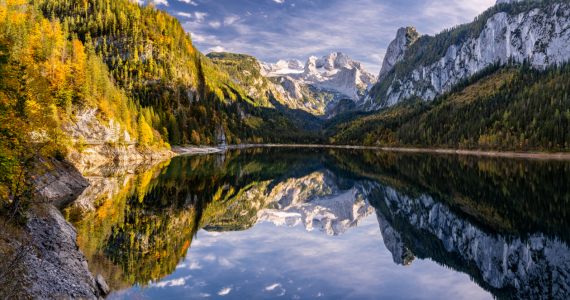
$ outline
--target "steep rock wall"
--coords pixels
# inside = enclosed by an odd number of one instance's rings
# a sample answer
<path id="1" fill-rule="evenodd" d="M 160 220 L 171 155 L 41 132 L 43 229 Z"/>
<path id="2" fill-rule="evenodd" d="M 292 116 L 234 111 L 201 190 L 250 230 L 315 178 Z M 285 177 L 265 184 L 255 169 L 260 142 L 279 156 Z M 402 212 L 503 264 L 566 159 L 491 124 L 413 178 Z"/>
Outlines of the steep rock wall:
<path id="1" fill-rule="evenodd" d="M 570 3 L 551 4 L 544 9 L 537 9 L 514 15 L 510 15 L 504 12 L 498 13 L 488 19 L 484 28 L 478 37 L 471 37 L 462 43 L 450 46 L 444 56 L 436 62 L 428 66 L 422 66 L 415 69 L 410 74 L 394 78 L 385 95 L 371 95 L 366 99 L 365 106 L 367 110 L 373 110 L 392 105 L 415 94 L 426 101 L 432 100 L 437 96 L 447 91 L 460 80 L 470 76 L 483 69 L 489 65 L 498 61 L 505 63 L 510 57 L 519 62 L 529 59 L 531 66 L 538 68 L 542 68 L 554 63 L 561 63 L 570 60 Z"/>

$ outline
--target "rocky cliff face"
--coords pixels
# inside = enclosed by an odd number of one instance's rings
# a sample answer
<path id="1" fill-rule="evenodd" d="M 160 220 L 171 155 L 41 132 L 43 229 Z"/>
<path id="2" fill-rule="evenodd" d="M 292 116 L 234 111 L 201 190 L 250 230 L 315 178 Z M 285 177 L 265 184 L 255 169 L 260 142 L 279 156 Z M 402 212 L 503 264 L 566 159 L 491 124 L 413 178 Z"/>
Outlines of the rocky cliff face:
<path id="1" fill-rule="evenodd" d="M 74 165 L 67 160 L 60 162 L 53 158 L 50 158 L 48 163 L 53 166 L 53 169 L 38 177 L 35 183 L 39 192 L 54 205 L 57 206 L 76 198 L 80 194 L 89 186 L 89 182 L 85 179 Z"/>
<path id="2" fill-rule="evenodd" d="M 33 215 L 26 226 L 26 231 L 32 243 L 35 247 L 35 251 L 28 254 L 25 260 L 27 279 L 30 284 L 25 288 L 29 295 L 35 299 L 72 298 L 93 299 L 102 299 L 101 296 L 107 293 L 104 280 L 96 280 L 93 274 L 89 271 L 86 258 L 80 250 L 77 241 L 78 234 L 76 229 L 62 217 L 61 213 L 51 204 L 37 204 L 32 211 Z M 57 205 L 63 201 L 82 193 L 89 183 L 71 163 L 54 161 L 54 170 L 43 175 L 38 179 L 39 191 L 47 200 Z"/>
<path id="3" fill-rule="evenodd" d="M 359 185 L 347 190 L 340 190 L 325 173 L 317 172 L 306 177 L 298 179 L 291 179 L 275 187 L 269 195 L 270 203 L 274 203 L 274 209 L 264 209 L 258 212 L 257 216 L 258 222 L 268 221 L 280 225 L 285 225 L 292 227 L 301 223 L 308 231 L 316 229 L 329 235 L 337 236 L 345 233 L 351 228 L 356 228 L 364 218 L 375 211 L 366 200 L 365 189 Z"/>
<path id="4" fill-rule="evenodd" d="M 131 138 L 127 131 L 119 124 L 113 120 L 111 120 L 106 124 L 97 118 L 99 111 L 95 108 L 90 109 L 85 109 L 80 111 L 70 120 L 62 125 L 62 129 L 69 134 L 72 139 L 76 140 L 82 137 L 87 141 L 102 141 L 115 142 L 122 140 L 127 143 L 132 142 Z"/>
<path id="5" fill-rule="evenodd" d="M 98 118 L 99 113 L 98 109 L 86 109 L 80 111 L 70 120 L 61 126 L 62 130 L 70 135 L 70 139 L 76 141 L 83 137 L 87 148 L 81 152 L 71 149 L 68 159 L 76 166 L 95 165 L 100 165 L 112 163 L 115 161 L 155 161 L 170 158 L 177 155 L 173 152 L 166 150 L 137 149 L 135 142 L 130 136 L 127 131 L 122 128 L 120 124 L 112 120 L 105 122 Z"/>
<path id="6" fill-rule="evenodd" d="M 481 279 L 488 288 L 498 290 L 512 289 L 516 293 L 510 293 L 515 299 L 569 299 L 570 291 L 570 249 L 567 244 L 555 239 L 548 238 L 538 232 L 524 239 L 518 238 L 509 238 L 488 234 L 467 221 L 456 216 L 447 206 L 436 202 L 429 196 L 423 195 L 415 199 L 409 198 L 386 186 L 380 194 L 384 201 L 387 209 L 383 211 L 377 210 L 380 227 L 387 248 L 392 252 L 396 264 L 404 264 L 413 257 L 411 253 L 406 254 L 407 246 L 429 253 L 449 253 L 450 257 L 460 256 L 465 265 L 465 269 L 475 273 L 468 275 Z M 439 240 L 441 243 L 423 243 L 410 237 L 412 235 L 430 240 Z M 414 245 L 404 245 L 403 240 L 416 241 Z M 466 267 L 471 264 L 477 268 Z"/>
<path id="7" fill-rule="evenodd" d="M 299 99 L 301 99 L 303 95 L 302 95 L 300 86 L 299 85 L 295 80 L 288 76 L 283 76 L 278 79 L 279 82 L 283 88 L 290 98 Z"/>
<path id="8" fill-rule="evenodd" d="M 398 29 L 396 37 L 390 44 L 385 55 L 380 73 L 377 81 L 381 81 L 393 66 L 399 61 L 403 60 L 405 52 L 407 51 L 409 46 L 415 42 L 419 36 L 419 35 L 414 27 L 410 27 L 404 28 L 403 27 Z"/>
<path id="9" fill-rule="evenodd" d="M 296 78 L 301 84 L 312 85 L 322 89 L 327 89 L 334 90 L 341 93 L 347 98 L 358 101 L 362 98 L 359 94 L 359 89 L 366 89 L 372 84 L 376 82 L 376 78 L 366 70 L 360 62 L 352 60 L 348 55 L 339 52 L 326 55 L 319 59 L 312 57 L 308 59 L 305 65 L 303 73 Z"/>
<path id="10" fill-rule="evenodd" d="M 432 100 L 437 96 L 447 91 L 460 80 L 470 76 L 483 69 L 489 65 L 498 61 L 505 63 L 512 57 L 516 61 L 521 62 L 528 58 L 532 67 L 542 68 L 550 64 L 564 62 L 570 59 L 570 29 L 570 3 L 560 3 L 550 5 L 543 9 L 536 9 L 526 12 L 511 15 L 503 12 L 496 14 L 488 19 L 482 32 L 477 36 L 471 36 L 461 43 L 450 46 L 443 57 L 433 64 L 419 67 L 406 75 L 393 78 L 385 95 L 371 95 L 366 101 L 365 107 L 369 110 L 373 110 L 386 106 L 390 106 L 415 94 L 427 101 Z M 394 42 L 395 51 L 403 40 L 399 34 L 399 40 Z M 390 56 L 389 60 L 398 61 L 396 54 Z"/>

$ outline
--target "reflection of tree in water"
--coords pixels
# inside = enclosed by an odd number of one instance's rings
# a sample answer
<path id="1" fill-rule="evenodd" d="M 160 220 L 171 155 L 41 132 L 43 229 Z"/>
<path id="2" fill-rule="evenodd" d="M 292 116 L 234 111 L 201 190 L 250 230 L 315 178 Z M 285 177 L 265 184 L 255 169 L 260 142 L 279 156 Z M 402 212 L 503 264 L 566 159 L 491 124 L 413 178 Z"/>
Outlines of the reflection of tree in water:
<path id="1" fill-rule="evenodd" d="M 565 217 L 570 205 L 565 200 L 570 189 L 569 178 L 566 172 L 567 162 L 518 160 L 442 155 L 379 153 L 372 152 L 360 159 L 350 155 L 337 155 L 335 164 L 373 183 L 368 200 L 375 207 L 384 241 L 397 264 L 408 265 L 411 257 L 428 258 L 438 263 L 469 275 L 474 281 L 500 299 L 567 299 L 570 295 L 570 250 L 568 246 L 568 222 Z"/>
<path id="2" fill-rule="evenodd" d="M 79 232 L 79 245 L 90 263 L 89 267 L 96 274 L 101 273 L 115 290 L 134 285 L 145 286 L 152 282 L 156 282 L 173 272 L 180 260 L 184 258 L 197 231 L 207 225 L 219 215 L 225 212 L 238 197 L 257 184 L 282 175 L 303 153 L 277 159 L 278 153 L 261 149 L 234 151 L 221 155 L 215 155 L 188 157 L 180 157 L 149 168 L 140 168 L 134 176 L 126 177 L 124 173 L 106 172 L 104 180 L 113 183 L 116 188 L 88 192 L 80 197 L 88 199 L 90 203 L 75 203 L 63 210 L 64 215 L 75 225 Z"/>
<path id="3" fill-rule="evenodd" d="M 436 201 L 448 205 L 453 212 L 486 231 L 514 237 L 523 237 L 538 232 L 570 242 L 570 205 L 570 179 L 568 162 L 558 161 L 531 160 L 452 155 L 363 151 L 340 151 L 335 153 L 334 158 L 327 167 L 331 169 L 336 168 L 341 172 L 346 172 L 348 176 L 370 179 L 390 187 L 411 198 L 416 198 L 424 194 L 431 196 Z"/>
<path id="4" fill-rule="evenodd" d="M 113 178 L 120 187 L 118 191 L 87 195 L 94 202 L 92 211 L 70 206 L 64 212 L 80 232 L 79 243 L 94 273 L 101 273 L 115 289 L 159 281 L 174 271 L 176 266 L 185 256 L 195 234 L 201 228 L 224 231 L 249 229 L 254 225 L 257 212 L 267 205 L 267 194 L 293 178 L 302 178 L 321 171 L 340 189 L 350 189 L 356 185 L 365 187 L 367 192 L 358 196 L 355 202 L 369 201 L 376 209 L 384 236 L 391 228 L 394 244 L 390 248 L 399 264 L 410 265 L 416 257 L 423 259 L 428 258 L 471 276 L 474 281 L 501 299 L 513 294 L 512 283 L 504 282 L 500 286 L 491 282 L 479 263 L 458 250 L 461 244 L 452 239 L 443 239 L 428 228 L 418 227 L 411 216 L 427 216 L 436 205 L 438 210 L 457 226 L 448 228 L 472 228 L 478 232 L 480 240 L 491 241 L 502 238 L 507 245 L 526 245 L 538 231 L 545 234 L 545 242 L 556 238 L 570 242 L 569 222 L 565 215 L 570 212 L 570 185 L 566 162 L 487 158 L 467 156 L 417 154 L 367 151 L 299 149 L 249 149 L 228 152 L 222 155 L 179 157 L 138 173 L 130 178 L 122 174 Z M 558 269 L 540 259 L 540 252 L 532 259 L 544 269 L 539 273 L 526 274 L 526 279 L 546 283 L 535 288 L 543 290 L 542 296 L 554 288 L 552 284 L 553 271 L 569 270 L 563 258 Z M 557 251 L 563 256 L 567 254 L 568 246 L 563 242 Z M 434 203 L 421 206 L 419 202 L 429 198 Z M 556 282 L 563 283 L 566 278 L 558 273 Z M 513 273 L 518 265 L 506 264 Z M 511 256 L 509 261 L 522 261 L 519 257 Z M 451 229 L 451 236 L 463 236 Z M 489 250 L 488 246 L 481 244 L 481 251 Z"/>

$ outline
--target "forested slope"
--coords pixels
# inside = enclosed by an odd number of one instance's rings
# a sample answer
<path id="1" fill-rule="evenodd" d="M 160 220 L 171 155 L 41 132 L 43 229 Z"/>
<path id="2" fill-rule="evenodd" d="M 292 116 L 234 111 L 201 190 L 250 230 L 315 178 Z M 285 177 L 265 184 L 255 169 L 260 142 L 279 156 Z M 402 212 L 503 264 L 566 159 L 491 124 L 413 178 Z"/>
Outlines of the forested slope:
<path id="1" fill-rule="evenodd" d="M 127 0 L 100 1 L 94 0 L 78 2 L 67 1 L 38 0 L 34 4 L 46 18 L 56 17 L 72 37 L 92 44 L 93 50 L 107 65 L 114 80 L 137 104 L 144 108 L 145 121 L 172 144 L 217 144 L 224 141 L 230 143 L 280 139 L 299 131 L 294 125 L 281 115 L 263 110 L 236 85 L 226 73 L 220 71 L 192 45 L 191 37 L 184 30 L 176 18 L 150 5 L 142 6 Z M 269 123 L 259 127 L 259 123 Z"/>
<path id="2" fill-rule="evenodd" d="M 341 144 L 358 144 L 396 147 L 407 146 L 522 151 L 532 150 L 545 151 L 568 151 L 570 139 L 570 100 L 568 96 L 570 89 L 570 64 L 554 65 L 544 70 L 531 69 L 527 60 L 521 65 L 492 65 L 472 77 L 457 84 L 448 92 L 428 103 L 415 96 L 371 115 L 356 119 L 341 120 L 337 123 L 329 122 L 328 129 L 332 135 L 331 142 Z"/>

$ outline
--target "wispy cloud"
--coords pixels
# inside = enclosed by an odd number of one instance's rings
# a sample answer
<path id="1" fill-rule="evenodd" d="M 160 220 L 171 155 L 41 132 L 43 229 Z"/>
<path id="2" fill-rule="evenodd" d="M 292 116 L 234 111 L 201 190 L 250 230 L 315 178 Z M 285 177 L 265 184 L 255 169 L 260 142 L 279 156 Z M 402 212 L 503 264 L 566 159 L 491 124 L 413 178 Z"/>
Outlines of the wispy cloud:
<path id="1" fill-rule="evenodd" d="M 211 22 L 208 24 L 212 27 L 217 29 L 218 28 L 222 25 L 221 24 L 219 21 L 214 21 L 216 22 Z"/>
<path id="2" fill-rule="evenodd" d="M 232 289 L 232 287 L 227 287 L 223 288 L 220 292 L 219 290 L 218 295 L 223 296 L 229 294 Z"/>
<path id="3" fill-rule="evenodd" d="M 231 16 L 224 18 L 224 25 L 227 26 L 232 24 L 240 19 L 239 17 L 234 15 L 235 16 Z"/>
<path id="4" fill-rule="evenodd" d="M 235 266 L 236 265 L 232 263 L 228 260 L 224 258 L 220 258 L 218 261 L 220 265 L 228 268 L 231 268 Z M 216 52 L 218 52 L 217 50 Z"/>
<path id="5" fill-rule="evenodd" d="M 196 6 L 197 6 L 199 5 L 195 2 L 191 0 L 177 0 L 183 2 Z"/>
<path id="6" fill-rule="evenodd" d="M 276 296 L 283 296 L 285 294 L 286 290 L 283 288 L 282 284 L 274 284 L 265 288 L 266 291 L 272 291 L 278 288 L 281 290 L 281 293 Z"/>
<path id="7" fill-rule="evenodd" d="M 192 18 L 193 16 L 193 14 L 189 13 L 181 12 L 177 12 L 176 15 L 188 18 Z"/>
<path id="8" fill-rule="evenodd" d="M 196 22 L 184 24 L 186 29 L 207 39 L 193 39 L 199 50 L 206 51 L 218 47 L 252 55 L 263 61 L 272 62 L 282 59 L 300 58 L 304 62 L 310 55 L 320 56 L 333 52 L 340 51 L 348 54 L 354 59 L 361 61 L 370 72 L 379 72 L 386 49 L 395 36 L 398 27 L 415 26 L 421 34 L 434 34 L 458 24 L 472 21 L 475 16 L 494 4 L 495 0 L 403 0 L 399 1 L 377 0 L 317 0 L 293 3 L 283 0 L 253 0 L 247 4 L 229 2 L 209 1 L 200 3 L 200 9 L 204 11 L 204 17 L 196 18 Z M 209 22 L 199 23 L 208 15 L 216 19 Z M 275 3 L 287 3 L 287 5 L 275 5 Z"/>
<path id="9" fill-rule="evenodd" d="M 207 15 L 208 17 L 208 13 L 196 12 L 195 13 L 195 17 L 198 21 L 202 21 Z"/>

